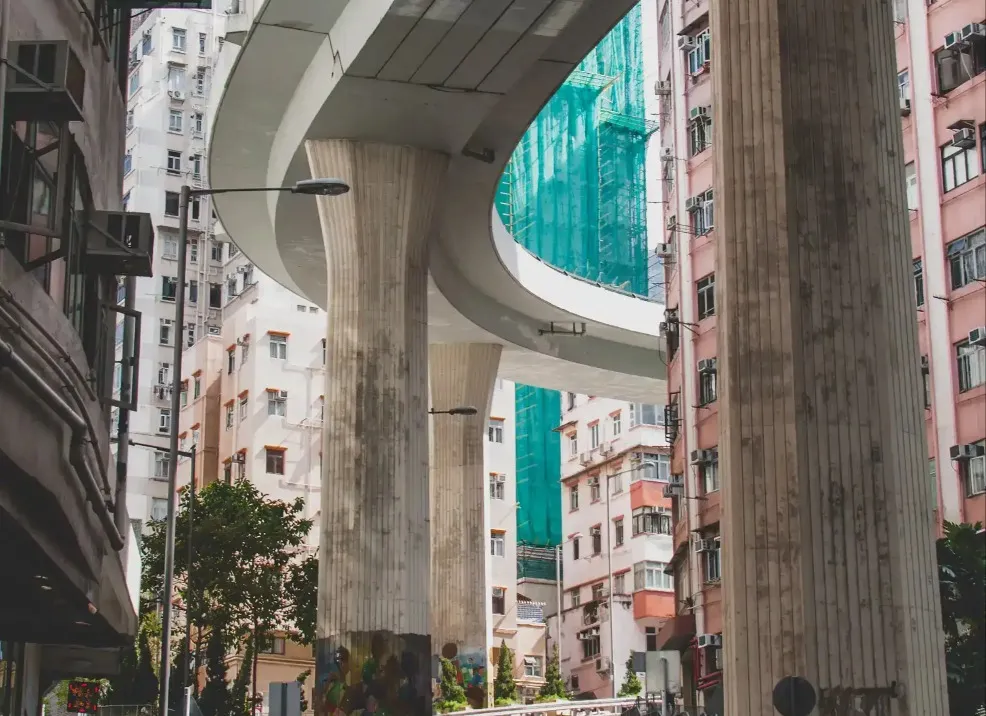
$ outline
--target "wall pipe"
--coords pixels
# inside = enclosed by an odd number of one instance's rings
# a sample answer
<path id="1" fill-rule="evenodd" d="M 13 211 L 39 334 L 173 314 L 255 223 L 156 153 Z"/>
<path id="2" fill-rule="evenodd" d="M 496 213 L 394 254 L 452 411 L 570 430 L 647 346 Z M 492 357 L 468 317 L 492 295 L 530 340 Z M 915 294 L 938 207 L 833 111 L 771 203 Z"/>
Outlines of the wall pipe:
<path id="1" fill-rule="evenodd" d="M 114 549 L 118 551 L 123 549 L 125 541 L 115 525 L 113 516 L 105 501 L 99 486 L 86 458 L 88 437 L 87 421 L 78 413 L 46 382 L 45 378 L 37 373 L 15 350 L 9 343 L 0 339 L 0 365 L 5 365 L 36 394 L 62 419 L 70 426 L 72 433 L 69 460 L 83 486 L 88 501 L 92 506 Z"/>

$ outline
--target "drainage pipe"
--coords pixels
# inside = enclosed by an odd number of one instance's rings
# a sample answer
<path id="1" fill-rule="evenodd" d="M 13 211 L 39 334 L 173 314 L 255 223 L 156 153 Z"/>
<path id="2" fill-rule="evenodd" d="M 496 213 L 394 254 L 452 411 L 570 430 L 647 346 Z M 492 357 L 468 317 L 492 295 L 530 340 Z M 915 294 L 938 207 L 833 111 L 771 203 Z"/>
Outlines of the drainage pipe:
<path id="1" fill-rule="evenodd" d="M 9 343 L 0 339 L 0 366 L 6 366 L 39 397 L 62 419 L 68 424 L 72 432 L 69 460 L 85 491 L 87 499 L 96 514 L 114 549 L 118 551 L 123 549 L 125 542 L 114 522 L 113 516 L 104 499 L 98 483 L 87 460 L 88 426 L 87 421 L 64 400 L 32 366 L 21 357 Z"/>

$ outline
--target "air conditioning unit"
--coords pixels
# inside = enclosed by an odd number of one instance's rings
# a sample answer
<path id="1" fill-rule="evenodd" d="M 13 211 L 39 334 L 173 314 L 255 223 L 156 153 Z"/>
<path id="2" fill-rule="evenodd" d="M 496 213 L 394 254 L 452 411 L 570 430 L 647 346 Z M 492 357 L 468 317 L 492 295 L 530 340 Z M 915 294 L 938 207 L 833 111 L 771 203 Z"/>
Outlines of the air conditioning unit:
<path id="1" fill-rule="evenodd" d="M 216 325 L 207 325 L 207 331 L 209 335 L 221 335 L 221 327 Z"/>
<path id="2" fill-rule="evenodd" d="M 677 38 L 677 49 L 683 51 L 689 51 L 697 47 L 694 36 L 682 35 Z"/>
<path id="3" fill-rule="evenodd" d="M 706 464 L 713 461 L 715 454 L 713 450 L 706 449 L 692 450 L 690 456 L 690 463 L 694 465 L 699 465 Z"/>
<path id="4" fill-rule="evenodd" d="M 684 486 L 684 478 L 683 474 L 671 474 L 669 478 L 669 484 L 676 486 Z"/>
<path id="5" fill-rule="evenodd" d="M 961 128 L 953 130 L 953 137 L 951 143 L 954 147 L 965 149 L 975 148 L 976 144 L 974 129 L 968 128 Z"/>
<path id="6" fill-rule="evenodd" d="M 169 90 L 168 94 L 170 98 L 179 101 L 184 101 L 186 95 L 184 91 L 180 90 Z"/>
<path id="7" fill-rule="evenodd" d="M 722 644 L 721 636 L 717 634 L 699 634 L 696 638 L 698 648 L 708 648 L 710 647 L 721 648 Z"/>
<path id="8" fill-rule="evenodd" d="M 983 455 L 984 451 L 982 447 L 974 444 L 964 444 L 960 445 L 952 445 L 949 452 L 951 461 L 963 461 L 972 459 Z"/>
<path id="9" fill-rule="evenodd" d="M 661 97 L 670 96 L 672 89 L 672 85 L 670 81 L 666 80 L 659 80 L 655 82 L 654 90 L 655 95 Z"/>
<path id="10" fill-rule="evenodd" d="M 717 363 L 716 358 L 698 360 L 697 367 L 699 373 L 711 373 L 715 372 Z"/>
<path id="11" fill-rule="evenodd" d="M 708 539 L 701 539 L 698 535 L 694 535 L 693 538 L 692 545 L 694 553 L 698 554 L 715 550 L 715 544 L 714 540 Z"/>
<path id="12" fill-rule="evenodd" d="M 683 496 L 684 492 L 683 485 L 667 484 L 663 486 L 662 495 L 665 499 L 671 499 Z"/>
<path id="13" fill-rule="evenodd" d="M 601 455 L 610 455 L 613 451 L 613 446 L 611 442 L 602 442 L 599 447 L 599 451 Z"/>
<path id="14" fill-rule="evenodd" d="M 662 159 L 669 160 L 674 159 L 673 147 L 662 147 Z"/>
<path id="15" fill-rule="evenodd" d="M 86 79 L 85 69 L 67 41 L 35 41 L 31 42 L 9 42 L 8 49 L 6 108 L 7 120 L 64 122 L 83 120 L 84 94 Z M 19 68 L 42 82 L 40 86 L 35 80 L 22 73 Z"/>
<path id="16" fill-rule="evenodd" d="M 962 44 L 963 40 L 961 36 L 960 32 L 952 32 L 945 35 L 944 40 L 944 48 L 947 49 L 953 48 Z"/>
<path id="17" fill-rule="evenodd" d="M 579 458 L 580 463 L 585 466 L 591 464 L 592 460 L 592 456 L 590 452 L 581 452 Z"/>
<path id="18" fill-rule="evenodd" d="M 658 257 L 666 259 L 673 257 L 673 244 L 667 243 L 661 243 L 657 245 L 655 252 Z"/>
<path id="19" fill-rule="evenodd" d="M 236 271 L 240 274 L 246 274 L 250 272 L 253 268 L 252 264 L 245 264 L 237 267 Z"/>
<path id="20" fill-rule="evenodd" d="M 900 115 L 905 118 L 911 114 L 911 103 L 910 99 L 905 98 L 901 97 L 899 100 L 900 108 Z"/>
<path id="21" fill-rule="evenodd" d="M 696 106 L 691 109 L 689 115 L 690 120 L 694 121 L 695 120 L 704 118 L 708 116 L 709 112 L 709 108 L 705 106 Z"/>
<path id="22" fill-rule="evenodd" d="M 923 373 L 928 373 L 929 369 L 929 361 L 928 356 L 921 356 L 920 362 L 921 368 Z"/>
<path id="23" fill-rule="evenodd" d="M 277 397 L 281 399 L 287 399 L 288 395 L 288 391 L 286 390 L 281 390 L 277 391 Z"/>
<path id="24" fill-rule="evenodd" d="M 659 323 L 659 333 L 666 334 L 669 332 L 669 321 L 663 321 Z"/>
<path id="25" fill-rule="evenodd" d="M 610 667 L 610 660 L 607 658 L 601 658 L 596 660 L 596 669 L 597 673 L 604 674 L 609 673 Z"/>
<path id="26" fill-rule="evenodd" d="M 119 211 L 92 211 L 88 227 L 86 252 L 84 259 L 86 270 L 96 273 L 121 276 L 152 276 L 152 265 L 154 233 L 150 214 Z"/>
<path id="27" fill-rule="evenodd" d="M 704 197 L 700 196 L 695 197 L 687 198 L 685 205 L 687 211 L 692 212 L 698 211 L 702 208 L 703 202 Z"/>
<path id="28" fill-rule="evenodd" d="M 975 38 L 982 38 L 986 37 L 986 24 L 978 23 L 974 23 L 963 26 L 959 33 L 962 40 L 969 40 Z"/>
<path id="29" fill-rule="evenodd" d="M 665 226 L 667 230 L 674 230 L 677 225 L 676 216 L 669 216 L 666 220 Z"/>
<path id="30" fill-rule="evenodd" d="M 986 347 L 986 326 L 978 327 L 971 330 L 968 335 L 968 343 L 972 346 L 981 346 Z"/>

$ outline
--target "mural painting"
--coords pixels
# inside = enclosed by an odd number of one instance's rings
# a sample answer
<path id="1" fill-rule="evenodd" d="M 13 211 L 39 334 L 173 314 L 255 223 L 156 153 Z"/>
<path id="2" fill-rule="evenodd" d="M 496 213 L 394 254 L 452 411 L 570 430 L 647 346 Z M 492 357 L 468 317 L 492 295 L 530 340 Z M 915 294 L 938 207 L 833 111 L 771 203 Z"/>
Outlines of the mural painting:
<path id="1" fill-rule="evenodd" d="M 453 663 L 456 668 L 458 684 L 463 687 L 469 705 L 473 708 L 484 708 L 487 704 L 487 677 L 488 667 L 484 649 L 460 648 L 455 643 L 446 643 L 442 648 L 441 656 Z"/>
<path id="2" fill-rule="evenodd" d="M 316 676 L 314 692 L 314 710 L 316 716 L 431 716 L 432 710 L 430 680 L 430 640 L 428 636 L 410 635 L 400 636 L 387 632 L 352 633 L 343 638 L 323 638 L 318 641 L 316 649 Z"/>

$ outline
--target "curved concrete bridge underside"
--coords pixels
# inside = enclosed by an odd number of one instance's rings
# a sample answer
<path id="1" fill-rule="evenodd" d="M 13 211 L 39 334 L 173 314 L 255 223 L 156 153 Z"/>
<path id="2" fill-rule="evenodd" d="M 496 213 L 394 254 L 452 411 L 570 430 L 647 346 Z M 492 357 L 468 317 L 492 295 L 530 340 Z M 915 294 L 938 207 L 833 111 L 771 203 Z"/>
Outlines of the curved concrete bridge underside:
<path id="1" fill-rule="evenodd" d="M 631 8 L 633 0 L 330 0 L 270 0 L 260 10 L 238 56 L 217 111 L 210 154 L 210 178 L 215 187 L 286 185 L 311 176 L 304 140 L 340 138 L 433 150 L 449 156 L 446 185 L 437 199 L 430 248 L 428 298 L 429 341 L 433 343 L 502 343 L 501 376 L 536 385 L 653 402 L 662 394 L 665 371 L 658 332 L 663 310 L 658 304 L 572 277 L 546 265 L 514 242 L 491 207 L 499 178 L 515 145 L 544 102 L 594 44 Z M 316 303 L 325 306 L 327 271 L 316 203 L 309 197 L 273 194 L 261 201 L 254 195 L 217 195 L 214 205 L 230 237 L 262 271 Z M 552 322 L 586 322 L 585 337 L 538 334 Z"/>

